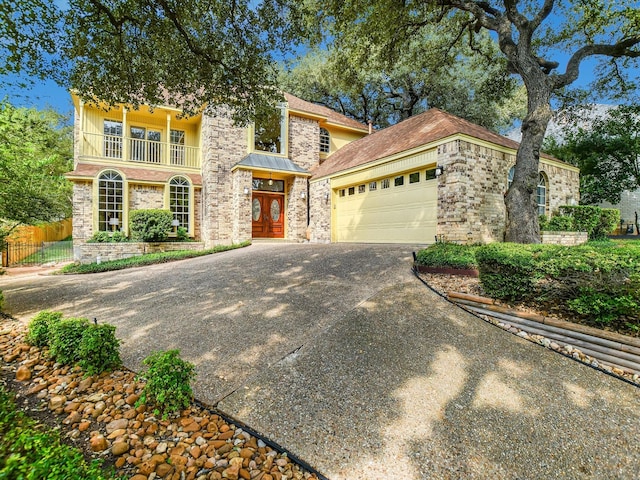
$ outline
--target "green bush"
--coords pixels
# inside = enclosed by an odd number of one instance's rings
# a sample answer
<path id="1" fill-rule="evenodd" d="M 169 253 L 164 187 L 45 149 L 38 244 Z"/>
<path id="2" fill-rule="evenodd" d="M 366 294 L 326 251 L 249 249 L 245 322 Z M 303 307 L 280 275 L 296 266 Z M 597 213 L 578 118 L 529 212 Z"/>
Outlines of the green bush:
<path id="1" fill-rule="evenodd" d="M 111 234 L 111 242 L 119 243 L 128 241 L 128 239 L 124 232 L 120 231 L 116 231 Z"/>
<path id="2" fill-rule="evenodd" d="M 79 347 L 79 359 L 78 364 L 88 376 L 112 370 L 121 366 L 122 364 L 119 352 L 120 341 L 116 338 L 115 333 L 116 327 L 108 324 L 102 324 L 98 325 L 90 325 L 84 330 Z"/>
<path id="3" fill-rule="evenodd" d="M 573 221 L 576 231 L 586 231 L 591 239 L 594 231 L 600 222 L 601 208 L 596 206 L 582 205 L 575 205 L 573 206 L 561 206 L 560 209 L 561 214 L 569 216 L 573 218 Z"/>
<path id="4" fill-rule="evenodd" d="M 159 242 L 164 241 L 168 238 L 172 225 L 173 215 L 170 210 L 149 209 L 147 210 L 134 210 L 130 212 L 129 222 L 130 232 L 133 239 L 137 241 L 150 242 Z"/>
<path id="5" fill-rule="evenodd" d="M 480 275 L 480 281 L 487 293 L 493 297 L 508 300 L 528 299 L 540 274 L 536 269 L 532 253 L 522 248 L 521 244 L 507 243 L 493 243 L 480 247 L 476 252 L 476 258 Z"/>
<path id="6" fill-rule="evenodd" d="M 187 241 L 189 238 L 187 229 L 183 227 L 178 227 L 176 233 L 176 239 L 179 241 Z"/>
<path id="7" fill-rule="evenodd" d="M 80 359 L 80 346 L 82 339 L 84 333 L 90 325 L 89 320 L 85 318 L 68 318 L 50 325 L 50 339 L 49 344 L 51 357 L 60 363 L 67 365 L 75 365 Z"/>
<path id="8" fill-rule="evenodd" d="M 475 251 L 478 247 L 476 246 L 462 245 L 450 243 L 437 243 L 425 249 L 418 251 L 416 255 L 416 263 L 424 266 L 450 268 L 467 269 L 477 269 L 477 262 L 475 256 Z"/>
<path id="9" fill-rule="evenodd" d="M 126 258 L 118 260 L 102 262 L 99 264 L 95 263 L 85 264 L 71 264 L 64 267 L 59 271 L 64 274 L 77 274 L 94 273 L 119 270 L 129 268 L 170 262 L 184 259 L 193 258 L 245 247 L 252 244 L 249 240 L 239 244 L 225 245 L 219 245 L 210 249 L 202 250 L 184 250 L 150 254 Z"/>
<path id="10" fill-rule="evenodd" d="M 5 388 L 0 386 L 0 479 L 13 479 L 36 480 L 40 479 L 55 480 L 103 480 L 115 478 L 112 469 L 105 472 L 101 467 L 102 461 L 97 459 L 87 464 L 80 450 L 62 443 L 59 433 L 55 431 L 42 428 L 16 407 L 14 398 Z"/>
<path id="11" fill-rule="evenodd" d="M 575 231 L 573 220 L 570 216 L 560 215 L 554 215 L 547 222 L 544 229 L 541 226 L 541 230 L 552 231 Z"/>
<path id="12" fill-rule="evenodd" d="M 98 231 L 93 234 L 87 241 L 87 243 L 107 243 L 111 241 L 111 237 L 109 233 L 105 231 Z"/>
<path id="13" fill-rule="evenodd" d="M 494 244 L 479 248 L 476 253 L 480 272 L 480 280 L 487 293 L 495 298 L 520 301 L 544 301 L 572 315 L 578 314 L 588 320 L 600 323 L 620 321 L 630 318 L 640 326 L 640 245 L 623 244 L 615 242 L 591 242 L 585 245 L 574 247 L 547 245 Z"/>
<path id="14" fill-rule="evenodd" d="M 141 403 L 153 402 L 163 415 L 189 407 L 193 394 L 190 383 L 195 377 L 194 365 L 179 358 L 179 350 L 164 351 L 156 352 L 144 359 L 143 364 L 149 367 L 144 375 L 146 383 L 139 401 Z"/>
<path id="15" fill-rule="evenodd" d="M 620 224 L 620 211 L 616 209 L 601 208 L 599 221 L 592 234 L 591 238 L 594 240 L 601 240 L 606 239 L 608 235 L 612 234 Z"/>
<path id="16" fill-rule="evenodd" d="M 46 311 L 46 310 L 38 313 L 29 323 L 26 338 L 27 343 L 36 346 L 41 347 L 49 345 L 52 325 L 61 321 L 62 319 L 62 313 L 58 312 Z"/>

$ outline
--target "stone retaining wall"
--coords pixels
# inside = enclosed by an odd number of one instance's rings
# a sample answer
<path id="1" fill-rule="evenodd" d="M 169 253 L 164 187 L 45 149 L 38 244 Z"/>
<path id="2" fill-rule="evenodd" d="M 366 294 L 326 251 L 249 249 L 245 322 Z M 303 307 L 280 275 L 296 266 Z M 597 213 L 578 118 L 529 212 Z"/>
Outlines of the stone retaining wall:
<path id="1" fill-rule="evenodd" d="M 87 243 L 74 246 L 74 259 L 84 264 L 89 263 L 96 262 L 99 255 L 101 261 L 109 261 L 147 254 L 182 250 L 197 251 L 204 249 L 204 242 L 167 242 L 155 243 L 133 242 L 124 242 L 120 243 Z"/>
<path id="2" fill-rule="evenodd" d="M 555 244 L 569 246 L 581 245 L 588 241 L 588 236 L 587 232 L 551 231 L 543 231 L 541 234 L 541 243 L 546 244 Z"/>

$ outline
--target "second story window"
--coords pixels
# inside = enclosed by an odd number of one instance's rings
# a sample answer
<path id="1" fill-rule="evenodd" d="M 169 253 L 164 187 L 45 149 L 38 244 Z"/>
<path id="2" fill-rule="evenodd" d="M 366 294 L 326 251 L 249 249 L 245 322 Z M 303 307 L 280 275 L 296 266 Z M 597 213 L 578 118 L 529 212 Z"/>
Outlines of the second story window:
<path id="1" fill-rule="evenodd" d="M 329 153 L 330 151 L 330 135 L 327 129 L 323 128 L 320 128 L 320 132 L 319 149 L 320 153 Z"/>
<path id="2" fill-rule="evenodd" d="M 284 109 L 278 108 L 274 108 L 257 114 L 255 121 L 254 146 L 255 151 L 261 151 L 270 153 L 281 154 L 285 153 L 285 120 Z"/>
<path id="3" fill-rule="evenodd" d="M 104 120 L 103 130 L 104 136 L 104 156 L 108 158 L 122 158 L 122 142 L 123 126 L 122 121 Z"/>
<path id="4" fill-rule="evenodd" d="M 130 129 L 130 150 L 131 160 L 136 161 L 155 163 L 161 163 L 162 155 L 161 132 L 156 130 L 133 126 Z"/>
<path id="5" fill-rule="evenodd" d="M 185 132 L 181 130 L 173 130 L 173 128 L 170 132 L 170 160 L 172 165 L 185 165 Z"/>

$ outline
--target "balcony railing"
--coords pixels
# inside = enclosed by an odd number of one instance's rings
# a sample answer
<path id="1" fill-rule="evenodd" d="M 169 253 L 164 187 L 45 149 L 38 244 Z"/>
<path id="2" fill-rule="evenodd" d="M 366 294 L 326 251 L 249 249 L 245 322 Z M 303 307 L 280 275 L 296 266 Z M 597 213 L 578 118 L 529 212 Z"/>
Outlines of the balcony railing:
<path id="1" fill-rule="evenodd" d="M 82 155 L 88 156 L 122 160 L 130 162 L 161 165 L 178 166 L 190 168 L 201 168 L 200 149 L 196 147 L 142 139 L 100 134 L 85 133 L 82 148 Z"/>

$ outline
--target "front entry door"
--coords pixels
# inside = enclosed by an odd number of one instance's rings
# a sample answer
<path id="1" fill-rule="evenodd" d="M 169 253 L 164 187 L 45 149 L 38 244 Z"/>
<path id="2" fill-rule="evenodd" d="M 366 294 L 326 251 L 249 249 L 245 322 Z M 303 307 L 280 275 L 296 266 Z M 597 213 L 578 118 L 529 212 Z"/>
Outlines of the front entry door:
<path id="1" fill-rule="evenodd" d="M 253 193 L 252 206 L 252 236 L 255 238 L 284 238 L 284 205 L 283 196 L 256 192 L 257 193 Z"/>

